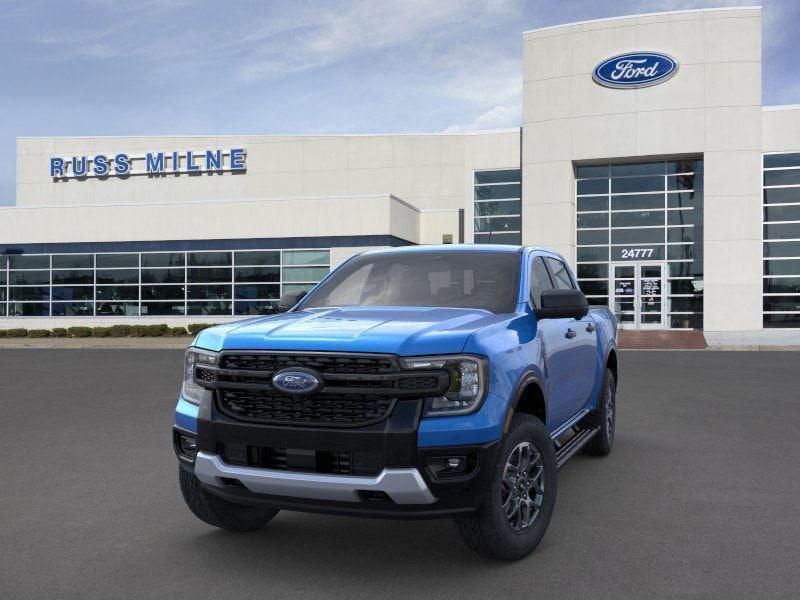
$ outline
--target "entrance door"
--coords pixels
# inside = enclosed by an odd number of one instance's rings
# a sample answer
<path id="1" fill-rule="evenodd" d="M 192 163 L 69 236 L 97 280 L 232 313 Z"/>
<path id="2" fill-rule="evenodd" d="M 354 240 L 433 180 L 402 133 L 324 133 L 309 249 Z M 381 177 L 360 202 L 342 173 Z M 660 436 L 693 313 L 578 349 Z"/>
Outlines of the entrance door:
<path id="1" fill-rule="evenodd" d="M 625 263 L 612 263 L 611 306 L 622 328 L 639 330 L 650 329 L 666 329 L 665 304 L 663 295 L 666 267 L 665 263 L 639 262 L 627 262 Z"/>

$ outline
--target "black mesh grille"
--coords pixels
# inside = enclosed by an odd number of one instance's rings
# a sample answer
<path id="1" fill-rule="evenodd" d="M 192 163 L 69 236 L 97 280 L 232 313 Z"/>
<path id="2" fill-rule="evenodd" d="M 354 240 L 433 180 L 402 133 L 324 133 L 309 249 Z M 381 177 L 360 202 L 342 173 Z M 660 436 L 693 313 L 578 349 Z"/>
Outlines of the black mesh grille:
<path id="1" fill-rule="evenodd" d="M 435 390 L 440 382 L 436 376 L 421 376 L 419 377 L 409 377 L 400 379 L 398 383 L 399 390 L 413 390 L 426 391 Z"/>
<path id="2" fill-rule="evenodd" d="M 395 399 L 390 397 L 364 394 L 328 394 L 309 397 L 287 397 L 268 390 L 220 390 L 219 395 L 219 407 L 222 412 L 234 418 L 260 422 L 305 425 L 351 426 L 366 425 L 386 418 L 394 405 Z"/>
<path id="3" fill-rule="evenodd" d="M 232 354 L 223 355 L 220 366 L 225 369 L 252 370 L 271 372 L 290 367 L 304 367 L 316 370 L 324 374 L 328 373 L 337 374 L 387 374 L 397 371 L 397 366 L 391 358 L 385 357 L 304 354 Z"/>
<path id="4" fill-rule="evenodd" d="M 195 378 L 199 381 L 208 383 L 213 382 L 217 379 L 215 373 L 209 370 L 200 368 L 195 368 Z"/>

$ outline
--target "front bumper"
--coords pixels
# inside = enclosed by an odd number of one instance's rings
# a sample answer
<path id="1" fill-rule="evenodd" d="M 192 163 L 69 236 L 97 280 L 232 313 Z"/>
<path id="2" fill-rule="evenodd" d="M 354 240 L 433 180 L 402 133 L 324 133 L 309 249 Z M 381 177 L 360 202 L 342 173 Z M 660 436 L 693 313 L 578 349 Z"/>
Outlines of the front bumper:
<path id="1" fill-rule="evenodd" d="M 418 446 L 421 404 L 413 400 L 399 401 L 387 421 L 365 427 L 342 429 L 265 425 L 234 420 L 217 411 L 213 402 L 203 403 L 198 409 L 192 428 L 176 422 L 176 434 L 196 435 L 197 454 L 193 461 L 177 453 L 181 467 L 194 473 L 208 492 L 238 504 L 312 512 L 396 518 L 422 518 L 445 517 L 476 511 L 489 488 L 497 451 L 497 442 L 448 446 Z M 316 472 L 312 466 L 288 463 L 281 469 L 229 459 L 226 448 L 231 444 L 285 449 L 288 457 L 312 456 L 319 451 L 348 453 L 356 466 L 358 456 L 380 456 L 380 463 L 374 472 L 347 475 Z M 468 467 L 464 474 L 442 475 L 433 467 L 442 456 L 468 456 Z"/>
<path id="2" fill-rule="evenodd" d="M 343 502 L 360 502 L 366 497 L 380 491 L 393 502 L 399 504 L 433 504 L 436 500 L 417 468 L 384 468 L 379 475 L 372 477 L 297 472 L 233 466 L 225 464 L 219 456 L 200 452 L 196 458 L 194 466 L 195 475 L 202 483 L 219 488 L 225 487 L 236 481 L 252 493 Z"/>

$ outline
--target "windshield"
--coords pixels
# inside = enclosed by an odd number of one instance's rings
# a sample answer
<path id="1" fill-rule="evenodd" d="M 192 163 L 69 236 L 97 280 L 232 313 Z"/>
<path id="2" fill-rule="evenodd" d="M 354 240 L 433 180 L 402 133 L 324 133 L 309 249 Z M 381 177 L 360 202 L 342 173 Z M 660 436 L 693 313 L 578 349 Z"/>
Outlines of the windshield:
<path id="1" fill-rule="evenodd" d="M 360 306 L 405 306 L 458 307 L 484 309 L 496 313 L 509 313 L 515 310 L 517 299 L 517 286 L 521 255 L 515 252 L 439 251 L 421 251 L 365 255 L 354 258 L 338 269 L 303 300 L 300 309 L 325 307 Z"/>

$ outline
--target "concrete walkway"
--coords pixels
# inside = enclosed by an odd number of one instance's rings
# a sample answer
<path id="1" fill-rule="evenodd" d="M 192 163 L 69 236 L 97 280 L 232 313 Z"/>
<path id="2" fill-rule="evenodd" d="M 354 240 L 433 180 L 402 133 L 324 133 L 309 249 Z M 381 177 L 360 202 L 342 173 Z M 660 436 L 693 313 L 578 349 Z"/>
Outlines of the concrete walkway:
<path id="1" fill-rule="evenodd" d="M 767 329 L 763 330 L 732 332 L 703 332 L 711 350 L 800 350 L 800 330 Z"/>
<path id="2" fill-rule="evenodd" d="M 0 348 L 17 349 L 27 348 L 36 349 L 184 349 L 190 345 L 193 340 L 193 336 L 182 336 L 180 337 L 120 338 L 0 338 Z"/>

